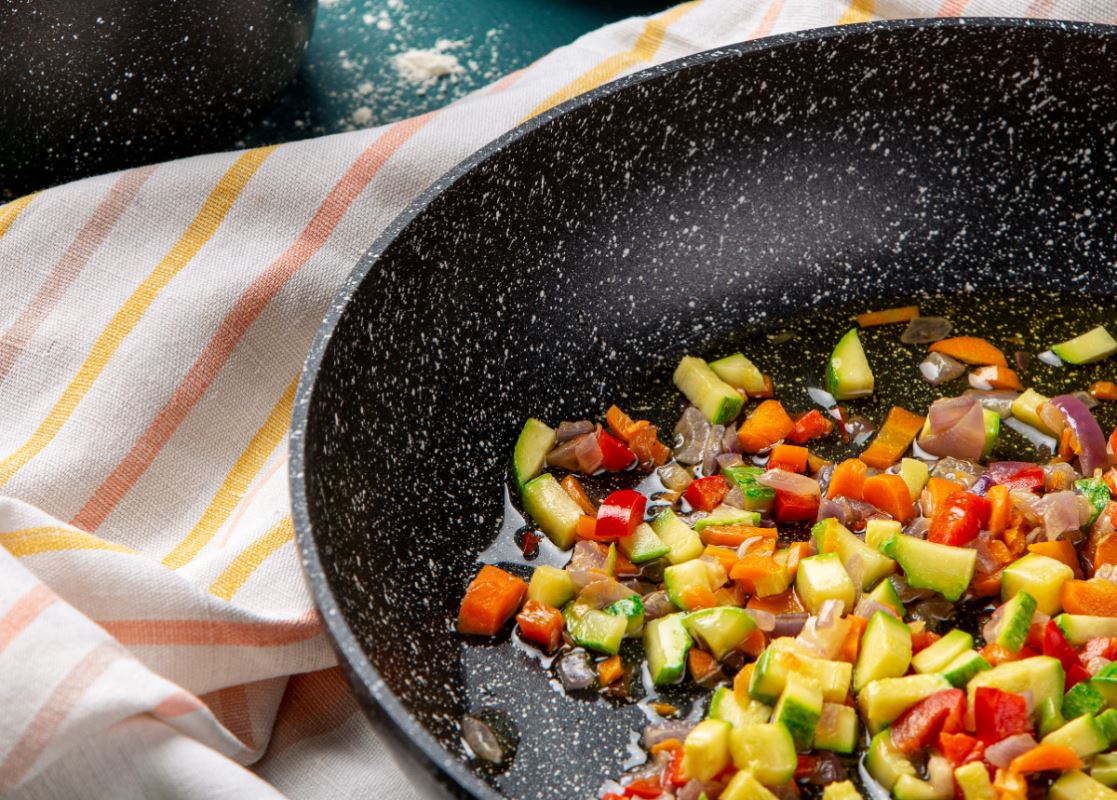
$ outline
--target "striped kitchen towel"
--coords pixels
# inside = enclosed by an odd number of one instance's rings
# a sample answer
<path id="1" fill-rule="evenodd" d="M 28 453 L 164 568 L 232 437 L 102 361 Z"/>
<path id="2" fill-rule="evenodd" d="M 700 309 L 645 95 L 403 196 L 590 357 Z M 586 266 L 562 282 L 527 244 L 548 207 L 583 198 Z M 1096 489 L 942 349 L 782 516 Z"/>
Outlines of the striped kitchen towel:
<path id="1" fill-rule="evenodd" d="M 405 776 L 392 764 L 347 690 L 302 579 L 288 508 L 286 435 L 294 391 L 305 352 L 335 290 L 378 233 L 427 185 L 477 148 L 524 120 L 593 87 L 641 68 L 727 43 L 792 30 L 875 19 L 944 15 L 1043 16 L 1117 22 L 1113 0 L 695 0 L 650 18 L 637 18 L 604 28 L 442 110 L 386 127 L 256 150 L 206 156 L 94 178 L 25 197 L 0 208 L 0 794 L 18 798 L 260 797 L 337 798 L 415 796 Z"/>

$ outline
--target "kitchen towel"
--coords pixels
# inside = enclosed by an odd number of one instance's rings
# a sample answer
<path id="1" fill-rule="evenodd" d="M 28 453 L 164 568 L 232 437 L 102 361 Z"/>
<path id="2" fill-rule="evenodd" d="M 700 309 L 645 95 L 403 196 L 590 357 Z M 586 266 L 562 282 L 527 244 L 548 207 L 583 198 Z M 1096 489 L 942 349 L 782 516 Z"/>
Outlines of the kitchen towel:
<path id="1" fill-rule="evenodd" d="M 295 387 L 307 348 L 332 297 L 360 256 L 392 219 L 439 176 L 478 148 L 531 116 L 617 77 L 700 50 L 782 32 L 885 18 L 967 15 L 1026 16 L 1117 22 L 1113 0 L 694 0 L 649 18 L 634 18 L 598 30 L 442 110 L 384 127 L 260 149 L 198 157 L 85 180 L 10 202 L 0 210 L 0 793 L 16 798 L 301 798 L 416 797 L 404 773 L 390 760 L 344 683 L 301 575 L 288 507 L 286 437 Z"/>

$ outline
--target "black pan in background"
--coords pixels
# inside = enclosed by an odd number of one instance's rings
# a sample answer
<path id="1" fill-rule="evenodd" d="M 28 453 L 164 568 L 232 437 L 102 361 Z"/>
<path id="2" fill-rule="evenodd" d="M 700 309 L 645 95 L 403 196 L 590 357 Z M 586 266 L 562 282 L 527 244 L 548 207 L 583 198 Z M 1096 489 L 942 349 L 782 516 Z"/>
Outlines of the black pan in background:
<path id="1" fill-rule="evenodd" d="M 473 644 L 450 632 L 459 600 L 483 550 L 498 560 L 509 552 L 504 487 L 510 450 L 523 420 L 599 417 L 613 400 L 641 403 L 634 386 L 655 391 L 684 352 L 704 352 L 721 337 L 801 310 L 943 289 L 1056 286 L 1112 294 L 1117 244 L 1117 35 L 1105 26 L 1006 20 L 935 21 L 863 25 L 788 35 L 713 51 L 646 71 L 583 96 L 494 142 L 445 178 L 390 227 L 359 264 L 320 330 L 302 378 L 292 432 L 291 482 L 296 527 L 313 591 L 357 694 L 415 780 L 431 793 L 464 797 L 581 798 L 620 771 L 632 733 L 645 723 L 640 709 L 557 694 L 536 662 L 510 642 Z M 458 720 L 466 712 L 501 714 L 520 730 L 519 750 L 507 771 L 488 774 L 465 761 Z"/>

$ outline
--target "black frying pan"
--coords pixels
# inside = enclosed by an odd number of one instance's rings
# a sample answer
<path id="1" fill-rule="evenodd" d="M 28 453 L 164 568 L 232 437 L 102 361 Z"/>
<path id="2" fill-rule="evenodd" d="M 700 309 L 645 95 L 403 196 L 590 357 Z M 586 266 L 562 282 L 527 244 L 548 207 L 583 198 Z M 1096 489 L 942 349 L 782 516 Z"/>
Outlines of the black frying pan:
<path id="1" fill-rule="evenodd" d="M 645 720 L 637 706 L 560 695 L 533 659 L 511 642 L 469 643 L 450 631 L 460 597 L 481 555 L 527 573 L 512 541 L 504 488 L 512 444 L 525 416 L 552 420 L 600 417 L 611 402 L 651 410 L 681 353 L 709 351 L 720 338 L 801 310 L 964 287 L 1066 288 L 1110 295 L 1117 272 L 1117 34 L 1103 26 L 996 20 L 874 24 L 778 37 L 697 55 L 608 85 L 506 135 L 455 170 L 394 223 L 361 261 L 326 320 L 310 354 L 293 417 L 291 476 L 296 528 L 314 593 L 360 700 L 416 780 L 435 796 L 585 798 L 622 769 L 627 744 Z M 464 759 L 458 721 L 467 712 L 512 722 L 520 734 L 517 754 L 504 772 L 486 771 Z"/>

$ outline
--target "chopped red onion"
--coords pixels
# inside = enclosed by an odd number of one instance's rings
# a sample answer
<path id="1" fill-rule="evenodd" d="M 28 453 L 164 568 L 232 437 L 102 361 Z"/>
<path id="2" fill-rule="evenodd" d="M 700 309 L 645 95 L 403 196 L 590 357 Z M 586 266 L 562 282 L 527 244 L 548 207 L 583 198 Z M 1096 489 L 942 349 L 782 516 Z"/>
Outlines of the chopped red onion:
<path id="1" fill-rule="evenodd" d="M 699 800 L 703 797 L 708 796 L 714 786 L 720 786 L 720 784 L 716 784 L 695 779 L 690 779 L 675 795 L 676 800 Z"/>
<path id="2" fill-rule="evenodd" d="M 738 509 L 744 509 L 745 505 L 745 500 L 743 492 L 739 486 L 734 485 L 724 499 L 722 504 Z"/>
<path id="3" fill-rule="evenodd" d="M 674 431 L 679 440 L 675 448 L 675 459 L 684 464 L 696 464 L 702 461 L 708 436 L 711 426 L 701 411 L 696 407 L 692 405 L 687 407 L 676 424 Z"/>
<path id="4" fill-rule="evenodd" d="M 685 490 L 693 480 L 689 472 L 677 462 L 671 462 L 658 469 L 657 472 L 661 481 L 668 490 L 677 492 L 681 492 Z"/>
<path id="5" fill-rule="evenodd" d="M 924 380 L 933 385 L 937 385 L 957 379 L 965 373 L 965 366 L 951 357 L 940 353 L 932 352 L 919 364 L 919 371 Z"/>
<path id="6" fill-rule="evenodd" d="M 1095 469 L 1104 469 L 1110 462 L 1105 436 L 1094 416 L 1081 400 L 1073 395 L 1061 395 L 1051 399 L 1050 404 L 1060 410 L 1081 446 L 1080 460 L 1083 473 L 1093 475 Z"/>
<path id="7" fill-rule="evenodd" d="M 496 764 L 502 763 L 504 756 L 504 752 L 499 740 L 488 725 L 473 716 L 463 716 L 461 723 L 461 727 L 464 740 L 474 755 L 481 760 Z"/>
<path id="8" fill-rule="evenodd" d="M 1007 768 L 1013 759 L 1033 749 L 1039 745 L 1029 733 L 1021 733 L 1006 738 L 986 748 L 984 755 L 985 759 L 995 766 L 1001 768 Z"/>
<path id="9" fill-rule="evenodd" d="M 918 603 L 910 609 L 911 618 L 927 622 L 948 620 L 953 617 L 954 609 L 954 604 L 942 598 L 932 598 Z"/>
<path id="10" fill-rule="evenodd" d="M 603 609 L 615 602 L 636 595 L 636 592 L 624 586 L 612 578 L 606 577 L 606 579 L 592 582 L 585 586 L 577 595 L 575 602 L 578 606 L 584 606 L 598 610 Z"/>
<path id="11" fill-rule="evenodd" d="M 992 479 L 994 483 L 1002 483 L 1023 469 L 1031 468 L 1036 466 L 1034 462 L 1011 461 L 999 461 L 989 464 L 986 474 Z"/>
<path id="12" fill-rule="evenodd" d="M 994 483 L 993 479 L 988 474 L 984 474 L 977 479 L 968 489 L 969 493 L 979 496 L 985 496 Z"/>
<path id="13" fill-rule="evenodd" d="M 1049 493 L 1058 491 L 1069 490 L 1077 480 L 1083 476 L 1069 464 L 1062 462 L 1044 465 L 1044 490 Z"/>
<path id="14" fill-rule="evenodd" d="M 1076 391 L 1071 394 L 1080 400 L 1087 409 L 1091 410 L 1100 404 L 1096 398 L 1088 392 L 1082 391 Z"/>
<path id="15" fill-rule="evenodd" d="M 721 453 L 716 458 L 719 471 L 723 471 L 730 467 L 742 465 L 744 462 L 739 453 Z"/>
<path id="16" fill-rule="evenodd" d="M 943 797 L 954 797 L 954 775 L 953 766 L 950 761 L 943 756 L 937 754 L 930 757 L 927 764 L 928 778 L 936 796 Z"/>
<path id="17" fill-rule="evenodd" d="M 813 478 L 784 470 L 773 469 L 765 472 L 757 477 L 757 483 L 775 490 L 787 492 L 794 495 L 820 497 L 819 483 Z"/>
<path id="18" fill-rule="evenodd" d="M 896 611 L 892 608 L 873 599 L 868 595 L 864 595 L 855 607 L 853 614 L 864 619 L 870 619 L 876 612 L 883 612 L 894 617 L 898 617 Z"/>
<path id="19" fill-rule="evenodd" d="M 1044 496 L 1041 501 L 1043 509 L 1043 520 L 1047 539 L 1051 541 L 1057 539 L 1066 532 L 1079 530 L 1082 523 L 1077 501 L 1077 495 L 1071 491 L 1059 491 Z"/>
<path id="20" fill-rule="evenodd" d="M 769 632 L 774 629 L 776 618 L 774 614 L 762 609 L 757 609 L 747 608 L 746 610 L 756 623 L 758 629 L 764 632 Z"/>
<path id="21" fill-rule="evenodd" d="M 1034 358 L 1031 353 L 1024 351 L 1014 351 L 1014 360 L 1019 370 L 1026 371 L 1030 369 Z"/>
<path id="22" fill-rule="evenodd" d="M 665 591 L 655 591 L 643 597 L 644 613 L 646 621 L 651 621 L 675 612 L 677 609 Z"/>
<path id="23" fill-rule="evenodd" d="M 837 403 L 836 399 L 828 392 L 822 389 L 815 387 L 808 387 L 807 392 L 813 402 L 825 409 L 833 408 Z"/>
<path id="24" fill-rule="evenodd" d="M 764 540 L 764 537 L 758 536 L 753 536 L 745 539 L 737 548 L 737 554 L 738 558 L 743 558 L 749 553 L 751 549 Z"/>
<path id="25" fill-rule="evenodd" d="M 981 458 L 985 443 L 985 427 L 981 404 L 971 396 L 936 400 L 929 409 L 930 433 L 919 439 L 919 444 L 926 452 L 942 457 L 950 456 L 974 460 Z"/>
<path id="26" fill-rule="evenodd" d="M 807 612 L 786 612 L 776 615 L 771 634 L 772 638 L 777 638 L 791 636 L 797 636 L 802 630 L 808 617 Z"/>
<path id="27" fill-rule="evenodd" d="M 846 780 L 847 776 L 845 769 L 839 757 L 829 751 L 818 750 L 813 757 L 814 765 L 810 772 L 805 776 L 805 780 L 813 785 L 822 786 Z M 824 707 L 823 715 L 826 716 L 826 709 L 829 705 Z"/>
<path id="28" fill-rule="evenodd" d="M 900 340 L 906 344 L 929 344 L 947 337 L 953 329 L 953 324 L 946 318 L 930 316 L 926 317 L 920 316 L 912 319 L 901 335 Z"/>
<path id="29" fill-rule="evenodd" d="M 577 443 L 574 450 L 578 465 L 578 470 L 585 474 L 592 474 L 602 467 L 603 457 L 597 434 L 593 433 L 585 435 L 573 441 Z"/>
<path id="30" fill-rule="evenodd" d="M 594 424 L 587 420 L 581 420 L 576 422 L 562 421 L 556 430 L 556 442 L 560 444 L 581 435 L 592 433 L 595 429 Z"/>
<path id="31" fill-rule="evenodd" d="M 1060 367 L 1064 365 L 1062 359 L 1051 350 L 1047 350 L 1037 355 L 1038 360 L 1049 366 L 1056 367 Z"/>
<path id="32" fill-rule="evenodd" d="M 1094 677 L 1112 661 L 1103 657 L 1097 656 L 1089 659 L 1086 665 L 1087 671 Z"/>
<path id="33" fill-rule="evenodd" d="M 694 727 L 695 723 L 682 720 L 674 720 L 663 723 L 645 726 L 642 737 L 642 744 L 646 750 L 660 743 L 674 738 L 682 742 Z"/>
<path id="34" fill-rule="evenodd" d="M 726 427 L 722 439 L 722 451 L 725 453 L 741 453 L 741 448 L 739 440 L 737 436 L 737 425 L 734 423 Z"/>
<path id="35" fill-rule="evenodd" d="M 877 429 L 875 424 L 871 421 L 864 417 L 857 416 L 846 419 L 845 426 L 846 432 L 851 438 L 853 444 L 858 445 L 868 440 Z"/>
<path id="36" fill-rule="evenodd" d="M 822 605 L 819 610 L 816 627 L 820 630 L 824 630 L 833 626 L 835 622 L 841 617 L 841 612 L 843 605 L 842 601 L 834 599 L 827 599 Z"/>
<path id="37" fill-rule="evenodd" d="M 926 539 L 930 528 L 930 518 L 919 516 L 913 519 L 902 529 L 905 535 L 911 536 L 917 538 Z"/>
<path id="38" fill-rule="evenodd" d="M 724 432 L 724 426 L 720 425 L 712 425 L 708 432 L 706 440 L 703 450 L 703 455 L 702 462 L 705 475 L 714 475 L 718 466 L 718 462 L 717 458 L 721 451 Z"/>

